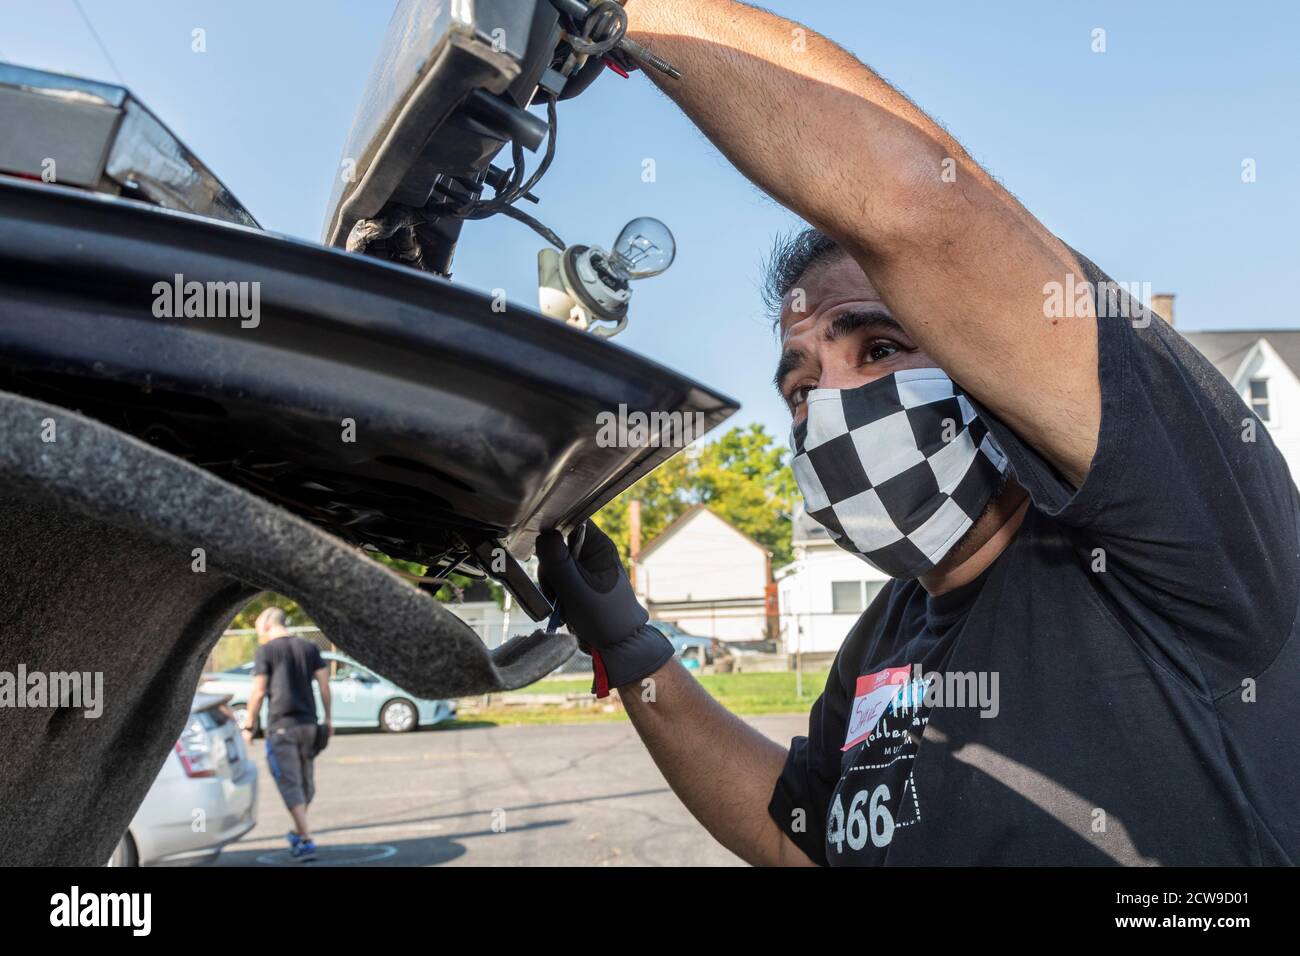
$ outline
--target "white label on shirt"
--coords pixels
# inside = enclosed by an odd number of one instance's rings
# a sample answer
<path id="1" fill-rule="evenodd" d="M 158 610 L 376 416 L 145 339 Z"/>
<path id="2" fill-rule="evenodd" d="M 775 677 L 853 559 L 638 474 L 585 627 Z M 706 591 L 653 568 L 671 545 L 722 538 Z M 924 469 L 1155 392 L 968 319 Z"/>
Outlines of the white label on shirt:
<path id="1" fill-rule="evenodd" d="M 888 706 L 906 687 L 910 681 L 911 669 L 907 666 L 884 669 L 873 674 L 860 676 L 857 680 L 854 700 L 849 716 L 845 743 L 841 751 L 847 751 L 867 738 L 875 728 Z"/>

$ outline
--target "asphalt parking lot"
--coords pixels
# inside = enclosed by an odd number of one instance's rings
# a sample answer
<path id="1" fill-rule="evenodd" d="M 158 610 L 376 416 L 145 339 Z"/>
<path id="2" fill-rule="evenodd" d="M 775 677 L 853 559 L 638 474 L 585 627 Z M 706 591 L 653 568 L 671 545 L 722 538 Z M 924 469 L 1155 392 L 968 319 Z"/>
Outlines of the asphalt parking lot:
<path id="1" fill-rule="evenodd" d="M 317 795 L 311 810 L 311 823 L 321 853 L 314 864 L 290 861 L 284 836 L 290 822 L 268 771 L 261 739 L 253 747 L 259 768 L 258 826 L 224 851 L 217 866 L 448 866 L 622 866 L 743 865 L 739 859 L 713 841 L 674 797 L 628 722 L 570 725 L 477 726 L 471 723 L 401 735 L 350 732 L 337 735 L 317 762 Z M 806 732 L 806 715 L 752 717 L 753 725 L 785 747 L 793 735 Z"/>

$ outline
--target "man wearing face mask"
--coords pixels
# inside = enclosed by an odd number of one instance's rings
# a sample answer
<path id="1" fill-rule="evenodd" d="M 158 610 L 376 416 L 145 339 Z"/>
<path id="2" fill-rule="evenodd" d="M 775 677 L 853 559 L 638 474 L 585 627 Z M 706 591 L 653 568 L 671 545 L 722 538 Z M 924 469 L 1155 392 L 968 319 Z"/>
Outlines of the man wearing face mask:
<path id="1" fill-rule="evenodd" d="M 793 412 L 793 467 L 809 512 L 844 547 L 894 577 L 846 637 L 804 736 L 783 749 L 723 709 L 680 667 L 633 597 L 611 542 L 591 525 L 576 556 L 554 532 L 538 538 L 542 583 L 597 661 L 597 683 L 618 689 L 631 719 L 675 793 L 719 841 L 752 864 L 1289 864 L 1300 862 L 1299 640 L 1296 635 L 1300 549 L 1297 490 L 1272 440 L 1226 381 L 1178 335 L 1047 230 L 910 101 L 833 43 L 776 16 L 730 0 L 630 0 L 629 35 L 682 70 L 681 80 L 652 77 L 744 175 L 816 227 L 780 247 L 771 268 L 782 349 L 775 381 Z M 974 686 L 997 688 L 997 701 L 975 701 Z M 1044 302 L 1064 293 L 1065 309 L 1052 312 Z"/>

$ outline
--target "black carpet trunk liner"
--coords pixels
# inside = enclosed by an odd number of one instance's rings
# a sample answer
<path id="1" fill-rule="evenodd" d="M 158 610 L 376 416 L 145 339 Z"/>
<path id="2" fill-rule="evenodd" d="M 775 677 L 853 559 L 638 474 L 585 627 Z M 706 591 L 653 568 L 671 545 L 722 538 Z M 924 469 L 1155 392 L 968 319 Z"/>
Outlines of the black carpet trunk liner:
<path id="1" fill-rule="evenodd" d="M 420 698 L 449 698 L 526 686 L 562 664 L 576 649 L 572 637 L 533 632 L 489 651 L 471 629 L 432 598 L 374 561 L 287 512 L 127 435 L 61 408 L 0 391 L 0 673 L 102 672 L 102 715 L 88 719 L 81 709 L 0 706 L 0 865 L 100 865 L 108 859 L 186 723 L 206 657 L 241 606 L 263 589 L 295 598 L 334 644 L 365 665 Z M 195 572 L 195 549 L 203 549 L 206 571 Z"/>

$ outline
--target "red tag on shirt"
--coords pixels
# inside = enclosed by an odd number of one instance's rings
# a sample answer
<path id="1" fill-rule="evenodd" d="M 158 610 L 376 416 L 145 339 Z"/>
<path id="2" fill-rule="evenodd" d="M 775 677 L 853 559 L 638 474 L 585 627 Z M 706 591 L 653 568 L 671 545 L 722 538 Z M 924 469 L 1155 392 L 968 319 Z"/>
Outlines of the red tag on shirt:
<path id="1" fill-rule="evenodd" d="M 846 738 L 842 751 L 846 751 L 860 743 L 870 735 L 889 705 L 909 683 L 912 669 L 907 666 L 886 669 L 869 675 L 862 675 L 857 679 L 853 704 L 849 716 Z"/>

